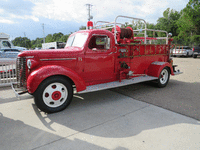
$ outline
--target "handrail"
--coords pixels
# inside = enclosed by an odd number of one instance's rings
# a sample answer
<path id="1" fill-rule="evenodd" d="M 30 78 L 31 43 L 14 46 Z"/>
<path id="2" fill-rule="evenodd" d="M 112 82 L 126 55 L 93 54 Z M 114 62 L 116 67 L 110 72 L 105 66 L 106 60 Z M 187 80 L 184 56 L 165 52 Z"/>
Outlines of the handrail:
<path id="1" fill-rule="evenodd" d="M 137 18 L 126 16 L 124 16 L 120 15 L 116 17 L 115 20 L 114 34 L 115 38 L 115 43 L 118 44 L 117 42 L 116 35 L 117 31 L 116 30 L 116 22 L 119 17 L 132 19 L 144 21 L 145 25 L 145 39 L 144 44 L 146 44 L 146 28 L 147 30 L 146 25 L 146 21 L 143 19 Z"/>
<path id="2" fill-rule="evenodd" d="M 98 21 L 93 24 L 95 24 L 94 27 L 95 28 L 103 26 L 108 25 L 114 24 L 114 22 L 100 21 Z M 105 23 L 107 24 L 100 25 L 96 25 L 99 23 Z M 125 24 L 120 23 L 116 23 L 120 25 L 124 25 Z"/>
<path id="3" fill-rule="evenodd" d="M 166 39 L 166 44 L 168 44 L 168 32 L 163 30 L 158 30 L 150 29 L 146 29 L 146 31 L 160 32 L 166 33 L 166 37 L 155 37 L 158 39 Z M 145 31 L 145 29 L 140 29 L 142 30 L 132 30 L 135 32 Z"/>
<path id="4" fill-rule="evenodd" d="M 157 39 L 166 39 L 166 44 L 168 44 L 168 32 L 163 30 L 157 30 L 151 29 L 147 29 L 146 21 L 143 19 L 126 16 L 120 15 L 116 17 L 114 22 L 103 21 L 99 21 L 95 22 L 94 28 L 102 27 L 103 26 L 110 25 L 114 24 L 114 31 L 115 43 L 118 44 L 117 42 L 116 33 L 117 35 L 116 25 L 125 25 L 121 23 L 117 23 L 117 19 L 121 17 L 121 18 L 125 18 L 137 20 L 143 21 L 145 25 L 145 29 L 137 30 L 133 30 L 133 32 L 136 32 L 145 31 L 144 34 L 144 44 L 147 44 L 147 31 L 159 32 L 163 32 L 166 33 L 166 37 L 157 37 Z M 103 29 L 108 29 L 113 27 L 106 27 L 104 28 L 100 28 Z M 99 23 L 105 23 L 102 25 L 96 25 Z"/>

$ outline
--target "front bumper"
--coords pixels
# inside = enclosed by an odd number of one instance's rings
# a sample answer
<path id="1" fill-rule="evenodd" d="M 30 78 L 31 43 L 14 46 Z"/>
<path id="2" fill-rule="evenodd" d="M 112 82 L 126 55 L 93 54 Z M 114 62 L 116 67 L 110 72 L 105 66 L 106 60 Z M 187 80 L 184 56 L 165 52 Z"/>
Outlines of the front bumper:
<path id="1" fill-rule="evenodd" d="M 174 65 L 172 66 L 174 75 L 178 75 L 183 73 L 184 72 L 180 72 L 179 68 L 178 70 L 174 69 L 178 66 L 176 65 Z"/>
<path id="2" fill-rule="evenodd" d="M 12 83 L 11 82 L 11 86 L 17 98 L 19 98 L 19 96 L 23 94 L 28 93 L 27 89 L 22 87 L 19 87 L 19 84 L 16 82 Z"/>

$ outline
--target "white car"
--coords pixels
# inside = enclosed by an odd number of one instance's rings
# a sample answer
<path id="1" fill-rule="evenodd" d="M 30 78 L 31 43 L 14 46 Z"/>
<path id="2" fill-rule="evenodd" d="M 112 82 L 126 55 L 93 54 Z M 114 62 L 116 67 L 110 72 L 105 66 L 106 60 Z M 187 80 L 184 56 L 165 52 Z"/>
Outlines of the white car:
<path id="1" fill-rule="evenodd" d="M 191 48 L 188 46 L 176 46 L 171 52 L 171 56 L 176 56 L 174 57 L 179 56 L 187 56 L 185 57 L 193 56 L 193 52 L 192 48 Z"/>
<path id="2" fill-rule="evenodd" d="M 9 49 L 0 49 L 0 58 L 17 58 L 17 56 L 20 52 L 20 50 L 11 48 Z"/>

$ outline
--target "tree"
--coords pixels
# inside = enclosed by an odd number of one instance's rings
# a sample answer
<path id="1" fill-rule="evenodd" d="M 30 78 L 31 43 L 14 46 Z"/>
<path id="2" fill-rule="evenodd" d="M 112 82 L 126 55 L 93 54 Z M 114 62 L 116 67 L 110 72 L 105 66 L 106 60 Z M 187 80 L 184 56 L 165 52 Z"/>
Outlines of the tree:
<path id="1" fill-rule="evenodd" d="M 36 40 L 32 40 L 31 42 L 32 48 L 41 47 L 42 47 L 43 39 L 44 38 L 36 38 Z"/>
<path id="2" fill-rule="evenodd" d="M 194 45 L 199 43 L 200 29 L 200 1 L 198 0 L 190 0 L 187 5 L 181 12 L 181 16 L 178 21 L 177 23 L 179 31 L 180 31 L 179 35 L 178 35 L 180 39 L 184 40 L 186 45 L 187 44 Z"/>
<path id="3" fill-rule="evenodd" d="M 53 41 L 55 42 L 60 40 L 60 39 L 64 34 L 60 32 L 58 33 L 54 33 L 53 36 Z"/>
<path id="4" fill-rule="evenodd" d="M 63 35 L 60 39 L 59 41 L 64 42 L 66 42 L 69 36 L 70 35 Z"/>
<path id="5" fill-rule="evenodd" d="M 178 30 L 178 27 L 177 22 L 180 17 L 180 13 L 178 11 L 171 9 L 170 11 L 170 8 L 167 8 L 163 13 L 163 17 L 159 18 L 157 21 L 156 28 L 159 30 L 163 30 L 169 32 L 167 33 L 172 33 L 173 36 L 177 36 L 179 34 L 177 28 Z"/>
<path id="6" fill-rule="evenodd" d="M 48 34 L 45 39 L 45 41 L 46 43 L 53 42 L 53 38 L 52 34 Z"/>
<path id="7" fill-rule="evenodd" d="M 31 40 L 26 37 L 18 37 L 16 38 L 11 42 L 16 46 L 29 48 L 31 47 Z"/>

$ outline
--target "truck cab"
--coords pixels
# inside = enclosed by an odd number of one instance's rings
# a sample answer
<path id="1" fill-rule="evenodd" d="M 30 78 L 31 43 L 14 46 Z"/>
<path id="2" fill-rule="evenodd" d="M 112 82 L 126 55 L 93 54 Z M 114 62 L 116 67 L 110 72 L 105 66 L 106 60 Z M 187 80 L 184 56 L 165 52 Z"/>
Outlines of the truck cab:
<path id="1" fill-rule="evenodd" d="M 78 63 L 79 61 L 83 62 L 83 69 L 81 73 L 82 78 L 83 78 L 87 85 L 91 85 L 99 83 L 107 82 L 116 80 L 115 79 L 115 74 L 114 76 L 115 70 L 115 53 L 116 49 L 114 41 L 114 37 L 112 33 L 105 30 L 87 30 L 90 32 L 79 32 L 71 36 L 70 37 L 67 43 L 67 46 L 76 46 L 76 40 L 78 43 L 82 40 L 77 39 L 80 37 L 76 38 L 76 37 L 80 35 L 84 37 L 80 39 L 85 39 L 85 43 L 83 49 L 84 53 L 83 57 L 78 58 Z M 75 38 L 73 43 L 71 42 L 70 44 L 71 38 Z"/>
<path id="2" fill-rule="evenodd" d="M 170 45 L 172 40 L 166 31 L 162 31 L 166 33 L 166 37 L 147 37 L 146 33 L 151 30 L 146 29 L 146 22 L 142 19 L 140 19 L 145 22 L 144 37 L 136 37 L 138 30 L 134 30 L 130 27 L 118 27 L 117 18 L 121 17 L 129 19 L 139 19 L 125 16 L 117 16 L 114 22 L 93 26 L 93 22 L 89 22 L 88 30 L 82 30 L 72 34 L 69 38 L 64 49 L 38 50 L 23 52 L 18 55 L 16 66 L 17 66 L 17 83 L 13 83 L 12 86 L 17 96 L 26 92 L 33 94 L 35 103 L 40 110 L 49 113 L 57 112 L 66 108 L 72 100 L 74 93 L 78 94 L 83 93 L 107 89 L 147 81 L 153 81 L 157 83 L 158 87 L 165 87 L 169 80 L 170 75 L 176 75 L 181 73 L 180 71 L 176 71 L 173 61 L 170 57 Z M 156 44 L 152 41 L 161 40 L 165 40 L 165 43 Z M 111 27 L 111 30 L 106 30 Z M 158 30 L 157 32 L 163 32 Z"/>

